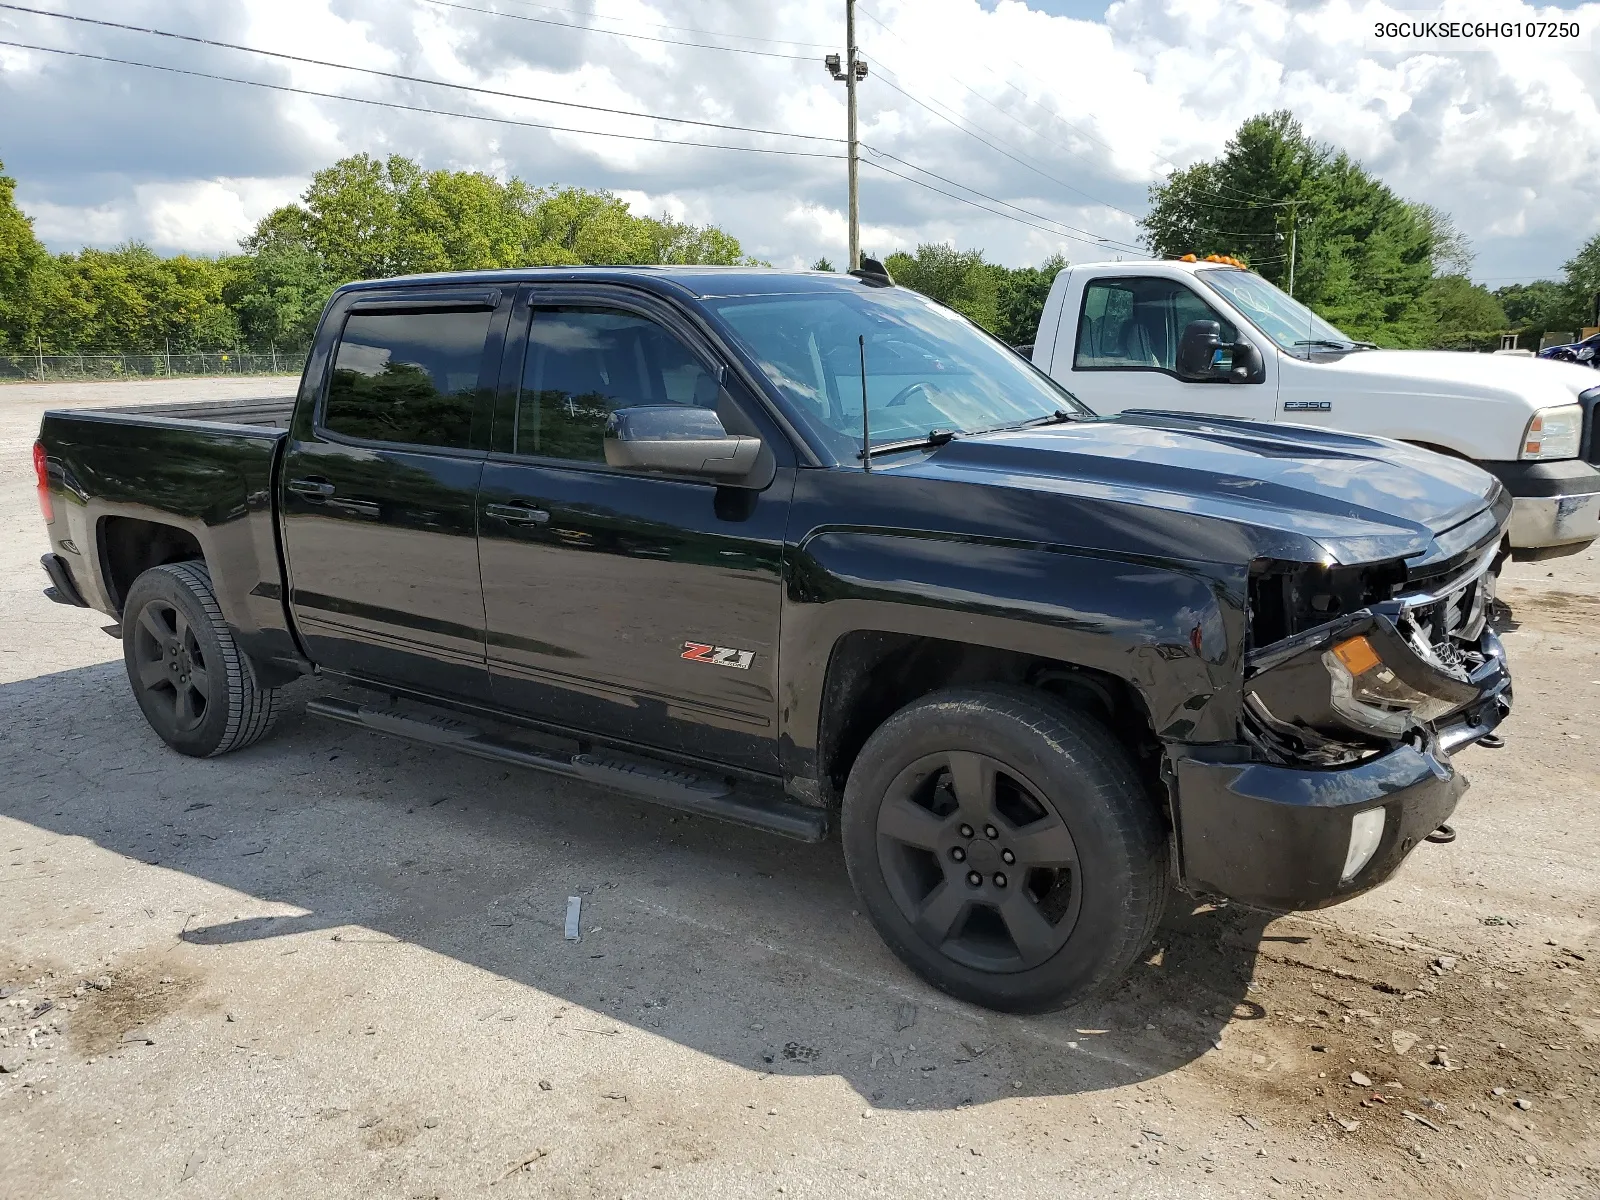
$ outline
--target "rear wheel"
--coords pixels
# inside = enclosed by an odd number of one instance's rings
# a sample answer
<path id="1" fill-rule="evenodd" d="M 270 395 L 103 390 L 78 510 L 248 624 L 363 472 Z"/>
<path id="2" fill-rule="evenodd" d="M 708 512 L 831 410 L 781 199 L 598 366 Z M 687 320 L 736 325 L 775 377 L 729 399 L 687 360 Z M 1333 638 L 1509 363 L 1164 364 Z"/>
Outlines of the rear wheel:
<path id="1" fill-rule="evenodd" d="M 1038 1012 L 1082 999 L 1118 980 L 1146 948 L 1165 907 L 1168 882 L 1168 843 L 1157 811 L 1123 747 L 1095 720 L 1035 691 L 997 686 L 939 692 L 899 711 L 872 735 L 856 760 L 847 785 L 841 825 L 847 868 L 868 914 L 892 950 L 914 970 L 940 989 L 990 1008 Z"/>
<path id="2" fill-rule="evenodd" d="M 249 658 L 239 650 L 217 604 L 207 568 L 197 561 L 158 566 L 142 573 L 129 590 L 122 618 L 125 666 L 136 698 L 149 724 L 168 745 L 185 754 L 203 758 L 252 745 L 269 731 L 276 715 L 276 691 L 260 686 Z"/>

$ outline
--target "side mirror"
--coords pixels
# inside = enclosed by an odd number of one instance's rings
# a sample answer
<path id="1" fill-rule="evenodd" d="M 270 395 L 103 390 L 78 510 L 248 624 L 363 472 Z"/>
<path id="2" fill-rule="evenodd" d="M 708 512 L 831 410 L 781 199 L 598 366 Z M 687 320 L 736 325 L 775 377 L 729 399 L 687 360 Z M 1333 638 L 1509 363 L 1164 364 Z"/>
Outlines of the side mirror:
<path id="1" fill-rule="evenodd" d="M 757 436 L 729 436 L 714 410 L 688 405 L 651 405 L 617 409 L 609 418 L 604 437 L 605 461 L 612 467 L 697 476 L 724 483 L 747 481 L 762 457 L 763 444 Z"/>
<path id="2" fill-rule="evenodd" d="M 1217 352 L 1221 347 L 1221 327 L 1219 322 L 1202 320 L 1187 323 L 1180 340 L 1176 357 L 1176 372 L 1183 380 L 1196 381 L 1215 378 L 1213 366 Z"/>
<path id="3" fill-rule="evenodd" d="M 1247 384 L 1260 383 L 1265 380 L 1265 364 L 1260 350 L 1255 344 L 1243 338 L 1232 346 L 1232 367 L 1229 373 L 1229 382 Z"/>

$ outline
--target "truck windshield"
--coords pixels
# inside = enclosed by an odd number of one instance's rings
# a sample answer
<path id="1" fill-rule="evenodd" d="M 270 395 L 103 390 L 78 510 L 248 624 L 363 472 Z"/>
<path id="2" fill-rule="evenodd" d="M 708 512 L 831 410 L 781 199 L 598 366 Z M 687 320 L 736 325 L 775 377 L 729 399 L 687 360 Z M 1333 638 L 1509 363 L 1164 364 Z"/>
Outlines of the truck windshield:
<path id="1" fill-rule="evenodd" d="M 970 433 L 1049 419 L 1092 419 L 1095 414 L 1025 359 L 954 312 L 905 289 L 863 289 L 859 292 L 840 290 L 707 301 L 835 460 L 854 462 L 861 447 L 863 372 L 861 338 L 865 339 L 865 388 L 872 446 L 925 438 L 931 433 Z"/>
<path id="2" fill-rule="evenodd" d="M 1286 352 L 1304 358 L 1318 351 L 1368 348 L 1368 343 L 1354 341 L 1258 274 L 1230 267 L 1207 269 L 1197 272 L 1204 282 L 1230 302 L 1263 333 Z"/>

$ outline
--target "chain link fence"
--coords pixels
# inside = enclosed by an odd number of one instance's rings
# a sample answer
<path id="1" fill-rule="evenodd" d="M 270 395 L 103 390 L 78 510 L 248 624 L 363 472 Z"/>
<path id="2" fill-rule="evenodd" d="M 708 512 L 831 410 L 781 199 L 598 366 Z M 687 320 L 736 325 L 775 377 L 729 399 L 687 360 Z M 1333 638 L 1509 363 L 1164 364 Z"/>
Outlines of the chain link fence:
<path id="1" fill-rule="evenodd" d="M 185 376 L 256 375 L 298 375 L 303 371 L 305 352 L 274 351 L 266 353 L 212 352 L 133 355 L 50 355 L 0 356 L 0 381 L 112 380 Z"/>

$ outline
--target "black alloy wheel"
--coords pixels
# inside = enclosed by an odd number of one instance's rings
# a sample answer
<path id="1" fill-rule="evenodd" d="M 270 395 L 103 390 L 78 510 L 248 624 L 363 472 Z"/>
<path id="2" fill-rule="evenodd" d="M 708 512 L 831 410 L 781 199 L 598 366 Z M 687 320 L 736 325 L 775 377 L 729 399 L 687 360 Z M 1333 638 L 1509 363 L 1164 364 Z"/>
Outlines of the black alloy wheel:
<path id="1" fill-rule="evenodd" d="M 1107 990 L 1140 958 L 1164 911 L 1170 882 L 1168 832 L 1158 797 L 1127 750 L 1096 717 L 1038 689 L 998 684 L 935 692 L 904 707 L 872 732 L 851 766 L 840 815 L 841 839 L 852 884 L 876 930 L 899 958 L 935 987 L 978 1004 L 1010 1012 L 1044 1012 Z"/>
<path id="2" fill-rule="evenodd" d="M 1069 828 L 1043 792 L 994 758 L 973 751 L 950 751 L 921 758 L 896 776 L 877 814 L 879 853 L 886 884 L 900 911 L 926 941 L 955 962 L 981 971 L 1012 972 L 1039 966 L 1058 953 L 1072 932 L 1081 910 L 1077 848 Z"/>
<path id="3" fill-rule="evenodd" d="M 209 705 L 212 683 L 203 651 L 186 617 L 172 602 L 153 598 L 140 609 L 133 632 L 133 657 L 137 671 L 136 683 L 150 702 L 141 707 L 167 741 L 178 734 L 193 733 L 203 722 Z"/>
<path id="4" fill-rule="evenodd" d="M 125 665 L 134 696 L 152 729 L 173 749 L 198 758 L 221 754 L 252 744 L 270 731 L 277 711 L 277 692 L 261 685 L 252 660 L 240 650 L 218 604 L 207 566 L 197 560 L 155 566 L 141 574 L 129 589 L 121 612 Z"/>

